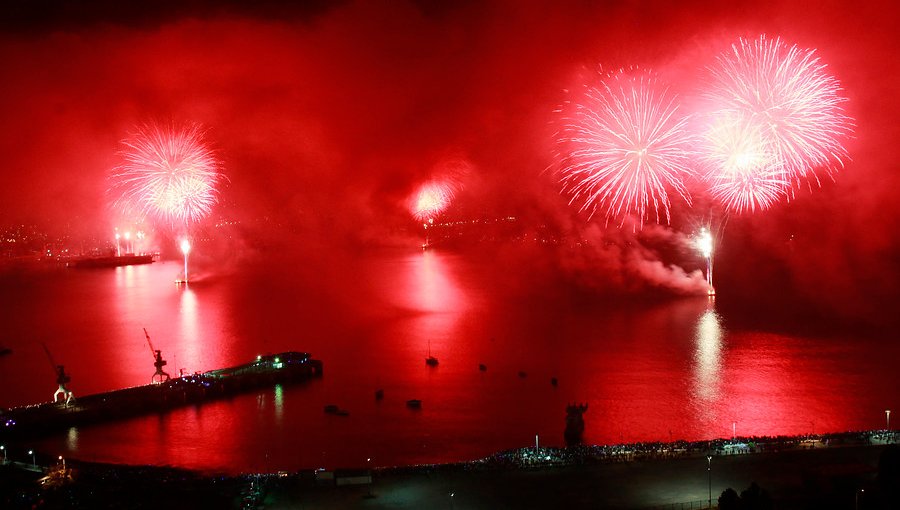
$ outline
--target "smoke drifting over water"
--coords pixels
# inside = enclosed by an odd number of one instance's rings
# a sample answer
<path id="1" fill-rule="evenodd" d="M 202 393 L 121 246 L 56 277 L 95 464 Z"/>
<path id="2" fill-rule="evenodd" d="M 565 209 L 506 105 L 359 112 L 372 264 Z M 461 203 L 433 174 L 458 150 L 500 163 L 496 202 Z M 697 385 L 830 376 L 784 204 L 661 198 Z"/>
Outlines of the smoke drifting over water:
<path id="1" fill-rule="evenodd" d="M 40 3 L 18 2 L 0 19 L 0 54 L 4 54 L 4 76 L 0 101 L 0 151 L 3 155 L 0 213 L 3 223 L 29 221 L 77 230 L 111 230 L 104 199 L 105 174 L 117 164 L 116 147 L 130 127 L 157 118 L 205 125 L 228 178 L 207 228 L 225 220 L 240 223 L 232 232 L 250 252 L 284 249 L 325 266 L 333 249 L 351 255 L 362 246 L 419 243 L 407 206 L 410 194 L 450 160 L 467 162 L 448 218 L 515 216 L 522 225 L 554 223 L 590 242 L 589 248 L 559 249 L 554 263 L 591 288 L 653 289 L 689 294 L 704 283 L 693 266 L 655 247 L 660 243 L 673 247 L 690 234 L 697 216 L 709 217 L 709 209 L 673 210 L 672 229 L 652 229 L 639 234 L 599 227 L 572 211 L 546 168 L 552 163 L 551 115 L 584 68 L 637 65 L 654 69 L 682 96 L 689 96 L 703 67 L 738 37 L 778 36 L 806 48 L 813 48 L 845 90 L 847 115 L 856 119 L 856 138 L 847 146 L 851 161 L 812 195 L 801 190 L 794 199 L 758 214 L 729 219 L 716 258 L 717 289 L 756 303 L 773 302 L 773 288 L 828 312 L 876 320 L 900 301 L 897 189 L 900 185 L 895 158 L 900 103 L 895 92 L 900 75 L 895 28 L 900 19 L 896 2 L 819 2 L 813 10 L 805 2 L 595 2 L 306 2 L 298 7 L 272 1 L 246 4 L 191 2 L 167 9 L 98 2 L 86 7 L 53 9 Z"/>

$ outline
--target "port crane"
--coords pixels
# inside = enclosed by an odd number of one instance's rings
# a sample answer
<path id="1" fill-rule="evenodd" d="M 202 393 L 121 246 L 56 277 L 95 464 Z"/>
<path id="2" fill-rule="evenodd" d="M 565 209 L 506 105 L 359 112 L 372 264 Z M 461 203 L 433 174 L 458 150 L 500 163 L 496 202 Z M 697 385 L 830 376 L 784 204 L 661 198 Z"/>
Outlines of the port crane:
<path id="1" fill-rule="evenodd" d="M 65 405 L 68 406 L 74 397 L 72 392 L 66 386 L 71 380 L 70 376 L 66 374 L 63 365 L 57 365 L 48 347 L 42 342 L 41 344 L 46 354 L 51 367 L 56 375 L 56 381 L 58 385 L 58 389 L 54 392 L 53 399 L 53 403 L 57 402 L 61 394 L 65 399 Z"/>
<path id="2" fill-rule="evenodd" d="M 143 328 L 147 342 L 154 360 L 154 365 L 156 369 L 155 373 L 151 377 L 151 383 L 162 384 L 160 383 L 170 380 L 170 375 L 161 368 L 168 363 L 161 357 L 161 350 L 155 350 L 146 328 Z"/>

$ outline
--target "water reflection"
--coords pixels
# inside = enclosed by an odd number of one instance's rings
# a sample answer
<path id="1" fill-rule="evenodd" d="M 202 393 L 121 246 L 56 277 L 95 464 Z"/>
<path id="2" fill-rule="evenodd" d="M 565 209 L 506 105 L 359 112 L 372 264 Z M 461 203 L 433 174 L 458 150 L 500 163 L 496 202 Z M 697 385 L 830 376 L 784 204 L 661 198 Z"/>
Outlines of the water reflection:
<path id="1" fill-rule="evenodd" d="M 276 425 L 281 425 L 283 417 L 283 388 L 281 384 L 276 384 L 274 388 L 274 405 Z"/>
<path id="2" fill-rule="evenodd" d="M 406 260 L 410 265 L 408 284 L 403 288 L 396 289 L 401 293 L 394 298 L 405 302 L 408 307 L 421 312 L 413 317 L 408 326 L 414 337 L 422 341 L 420 354 L 425 354 L 427 342 L 431 343 L 431 348 L 438 351 L 445 350 L 446 343 L 457 336 L 457 331 L 461 317 L 466 312 L 466 295 L 451 270 L 445 256 L 427 251 Z"/>
<path id="3" fill-rule="evenodd" d="M 702 418 L 706 421 L 714 420 L 716 404 L 721 395 L 721 381 L 723 338 L 723 330 L 720 316 L 715 312 L 712 299 L 707 308 L 698 319 L 695 332 L 695 347 L 693 369 L 693 393 Z"/>
<path id="4" fill-rule="evenodd" d="M 463 296 L 458 284 L 452 277 L 446 261 L 437 254 L 427 251 L 412 259 L 413 267 L 413 287 L 410 293 L 412 304 L 418 309 L 431 312 L 442 312 L 457 311 L 464 300 Z"/>
<path id="5" fill-rule="evenodd" d="M 68 450 L 67 454 L 73 452 L 77 452 L 78 448 L 78 444 L 79 434 L 78 428 L 74 427 L 70 427 L 67 434 L 65 443 Z"/>
<path id="6" fill-rule="evenodd" d="M 180 349 L 186 356 L 188 362 L 196 364 L 197 360 L 201 359 L 199 338 L 198 313 L 197 297 L 193 291 L 185 285 L 181 294 L 179 313 L 181 321 L 181 337 L 183 342 Z M 175 373 L 179 373 L 179 367 L 175 366 Z"/>

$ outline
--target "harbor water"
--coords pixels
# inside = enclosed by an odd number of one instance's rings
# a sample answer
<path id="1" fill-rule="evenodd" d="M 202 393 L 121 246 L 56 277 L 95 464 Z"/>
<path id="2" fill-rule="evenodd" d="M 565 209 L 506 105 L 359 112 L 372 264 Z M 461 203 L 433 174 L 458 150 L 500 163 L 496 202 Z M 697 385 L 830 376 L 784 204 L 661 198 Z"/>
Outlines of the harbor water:
<path id="1" fill-rule="evenodd" d="M 506 268 L 486 257 L 438 250 L 377 253 L 347 259 L 341 264 L 293 264 L 287 256 L 230 265 L 227 270 L 200 258 L 189 285 L 174 284 L 183 266 L 178 260 L 147 265 L 81 270 L 58 268 L 1 274 L 0 313 L 3 329 L 0 344 L 13 350 L 0 359 L 0 408 L 51 400 L 56 387 L 52 364 L 65 365 L 75 397 L 151 382 L 154 359 L 142 328 L 146 328 L 155 349 L 161 350 L 171 376 L 241 364 L 267 352 L 306 351 L 324 363 L 324 377 L 152 415 L 73 429 L 23 445 L 51 455 L 115 463 L 166 465 L 230 473 L 345 467 L 383 466 L 471 460 L 502 450 L 535 444 L 562 446 L 567 404 L 586 403 L 584 441 L 597 444 L 832 432 L 885 427 L 886 411 L 900 404 L 899 346 L 885 337 L 846 333 L 819 334 L 736 316 L 705 297 L 678 297 L 649 301 L 602 298 L 569 282 L 545 266 Z M 347 411 L 347 416 L 322 412 L 329 403 Z M 429 353 L 439 359 L 437 367 L 425 365 Z M 421 399 L 421 409 L 407 407 L 409 399 Z M 513 276 L 525 273 L 535 275 L 527 280 Z M 11 448 L 10 457 L 26 455 Z"/>

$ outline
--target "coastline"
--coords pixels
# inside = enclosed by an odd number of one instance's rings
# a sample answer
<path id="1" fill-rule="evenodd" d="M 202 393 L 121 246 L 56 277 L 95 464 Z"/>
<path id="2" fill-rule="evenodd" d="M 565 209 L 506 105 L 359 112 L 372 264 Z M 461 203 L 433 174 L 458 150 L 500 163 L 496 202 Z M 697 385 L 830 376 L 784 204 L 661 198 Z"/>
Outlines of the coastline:
<path id="1" fill-rule="evenodd" d="M 457 463 L 326 470 L 308 469 L 295 472 L 253 473 L 231 476 L 165 467 L 98 464 L 69 460 L 63 469 L 59 464 L 35 470 L 28 463 L 8 463 L 0 468 L 7 473 L 0 488 L 0 501 L 7 505 L 33 497 L 43 498 L 52 509 L 55 500 L 78 501 L 92 508 L 113 508 L 124 500 L 141 499 L 137 508 L 165 505 L 170 508 L 186 508 L 217 502 L 219 508 L 297 508 L 302 501 L 303 508 L 414 508 L 453 504 L 452 499 L 465 508 L 524 508 L 537 507 L 596 508 L 681 508 L 708 504 L 709 495 L 703 482 L 707 467 L 715 466 L 715 485 L 710 477 L 713 505 L 726 484 L 739 492 L 756 481 L 784 508 L 836 491 L 834 497 L 843 498 L 848 487 L 868 490 L 870 500 L 885 490 L 878 487 L 878 464 L 887 449 L 898 450 L 900 433 L 881 430 L 816 435 L 718 439 L 712 441 L 579 446 L 570 448 L 529 447 L 500 452 L 482 459 Z"/>

